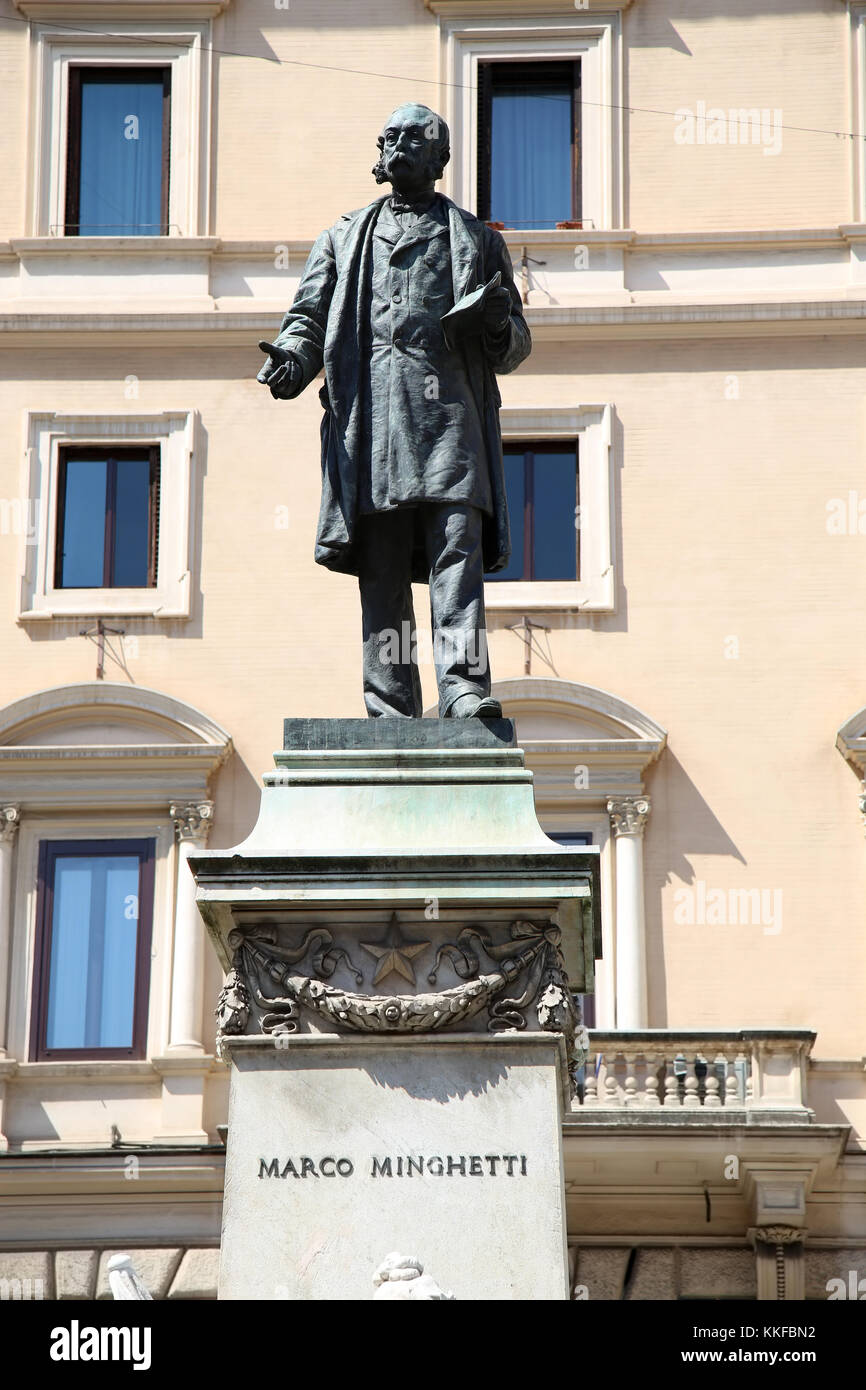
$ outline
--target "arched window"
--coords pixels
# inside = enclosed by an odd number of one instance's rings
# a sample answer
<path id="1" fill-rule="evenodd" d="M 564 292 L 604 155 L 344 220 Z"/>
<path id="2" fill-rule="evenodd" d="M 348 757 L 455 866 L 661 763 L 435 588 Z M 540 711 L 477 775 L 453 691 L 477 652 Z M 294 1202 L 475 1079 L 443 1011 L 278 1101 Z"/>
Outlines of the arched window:
<path id="1" fill-rule="evenodd" d="M 0 709 L 0 976 L 9 978 L 9 991 L 0 991 L 0 1055 L 17 1060 L 19 1082 L 31 1068 L 51 1066 L 61 1079 L 67 1063 L 79 1076 L 83 1059 L 142 1079 L 142 1086 L 163 1080 L 162 1125 L 158 1106 L 152 1131 L 200 1140 L 205 1138 L 201 1115 L 204 1076 L 210 1065 L 203 1040 L 204 929 L 195 905 L 194 882 L 184 860 L 205 839 L 212 820 L 211 778 L 233 750 L 229 734 L 194 708 L 157 691 L 102 681 L 45 690 Z"/>

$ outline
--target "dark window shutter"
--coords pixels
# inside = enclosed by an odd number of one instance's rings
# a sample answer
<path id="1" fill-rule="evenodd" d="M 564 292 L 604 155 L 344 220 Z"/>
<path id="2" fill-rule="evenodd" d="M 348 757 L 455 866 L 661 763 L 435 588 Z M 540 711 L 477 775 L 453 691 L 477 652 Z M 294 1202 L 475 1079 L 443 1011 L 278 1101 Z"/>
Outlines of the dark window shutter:
<path id="1" fill-rule="evenodd" d="M 479 62 L 477 98 L 478 103 L 477 154 L 477 216 L 483 221 L 490 220 L 491 170 L 492 146 L 492 64 Z"/>
<path id="2" fill-rule="evenodd" d="M 79 231 L 79 210 L 81 155 L 81 68 L 70 65 L 68 73 L 68 101 L 66 167 L 65 213 L 65 235 L 77 235 Z"/>
<path id="3" fill-rule="evenodd" d="M 171 103 L 171 68 L 166 68 L 163 72 L 163 137 L 162 160 L 161 207 L 162 235 L 169 235 L 169 203 L 170 157 Z"/>
<path id="4" fill-rule="evenodd" d="M 581 62 L 577 59 L 574 64 L 573 117 L 573 148 L 572 155 L 573 183 L 573 220 L 578 221 L 582 220 L 582 166 L 581 143 Z"/>
<path id="5" fill-rule="evenodd" d="M 148 587 L 156 587 L 158 578 L 159 523 L 160 517 L 160 450 L 157 445 L 151 452 L 150 485 L 149 544 L 149 562 Z"/>

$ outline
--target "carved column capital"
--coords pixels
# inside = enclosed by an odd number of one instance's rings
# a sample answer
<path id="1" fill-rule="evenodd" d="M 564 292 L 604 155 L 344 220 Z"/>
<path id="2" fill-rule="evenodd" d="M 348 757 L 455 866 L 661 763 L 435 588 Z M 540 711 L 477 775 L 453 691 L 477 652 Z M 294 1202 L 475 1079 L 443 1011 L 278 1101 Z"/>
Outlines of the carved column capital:
<path id="1" fill-rule="evenodd" d="M 805 1297 L 805 1273 L 804 1248 L 807 1232 L 804 1227 L 784 1224 L 768 1224 L 749 1228 L 747 1236 L 755 1252 L 756 1266 L 757 1296 L 759 1301 L 802 1301 Z"/>
<path id="2" fill-rule="evenodd" d="M 207 838 L 213 818 L 214 803 L 210 800 L 194 802 L 171 802 L 169 809 L 169 813 L 174 823 L 175 836 L 178 842 L 204 843 Z"/>
<path id="3" fill-rule="evenodd" d="M 651 805 L 649 797 L 625 797 L 608 799 L 607 810 L 615 836 L 642 836 L 650 813 Z"/>
<path id="4" fill-rule="evenodd" d="M 804 1242 L 807 1234 L 803 1228 L 784 1225 L 770 1225 L 749 1228 L 748 1235 L 754 1245 L 762 1244 L 763 1245 L 778 1246 L 798 1244 Z"/>
<path id="5" fill-rule="evenodd" d="M 20 825 L 20 806 L 12 804 L 0 805 L 0 843 L 9 843 L 13 842 Z"/>

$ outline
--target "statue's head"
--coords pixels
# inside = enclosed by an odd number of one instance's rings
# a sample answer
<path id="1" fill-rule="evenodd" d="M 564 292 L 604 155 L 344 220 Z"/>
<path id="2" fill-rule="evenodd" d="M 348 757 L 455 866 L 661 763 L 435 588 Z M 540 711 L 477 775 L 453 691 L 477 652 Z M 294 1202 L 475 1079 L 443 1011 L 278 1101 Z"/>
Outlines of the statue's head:
<path id="1" fill-rule="evenodd" d="M 450 134 L 446 122 L 428 107 L 413 102 L 397 108 L 388 119 L 377 141 L 381 156 L 372 170 L 378 184 L 390 182 L 395 189 L 407 193 L 427 187 L 439 179 L 450 157 Z"/>

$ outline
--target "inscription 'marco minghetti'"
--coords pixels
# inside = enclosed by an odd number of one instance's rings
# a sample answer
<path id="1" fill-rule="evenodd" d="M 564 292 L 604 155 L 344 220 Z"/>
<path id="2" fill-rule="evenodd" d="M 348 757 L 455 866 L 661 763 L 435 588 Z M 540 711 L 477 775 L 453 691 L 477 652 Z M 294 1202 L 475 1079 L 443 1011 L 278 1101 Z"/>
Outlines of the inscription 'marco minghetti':
<path id="1" fill-rule="evenodd" d="M 395 1178 L 429 1175 L 435 1177 L 502 1177 L 527 1176 L 527 1156 L 523 1154 L 486 1154 L 482 1155 L 385 1156 L 371 1156 L 369 1176 L 373 1178 Z M 269 1161 L 259 1158 L 259 1178 L 351 1177 L 355 1171 L 353 1161 L 346 1157 L 337 1158 L 329 1156 L 316 1160 L 308 1156 L 299 1156 L 297 1160 L 273 1158 Z"/>

